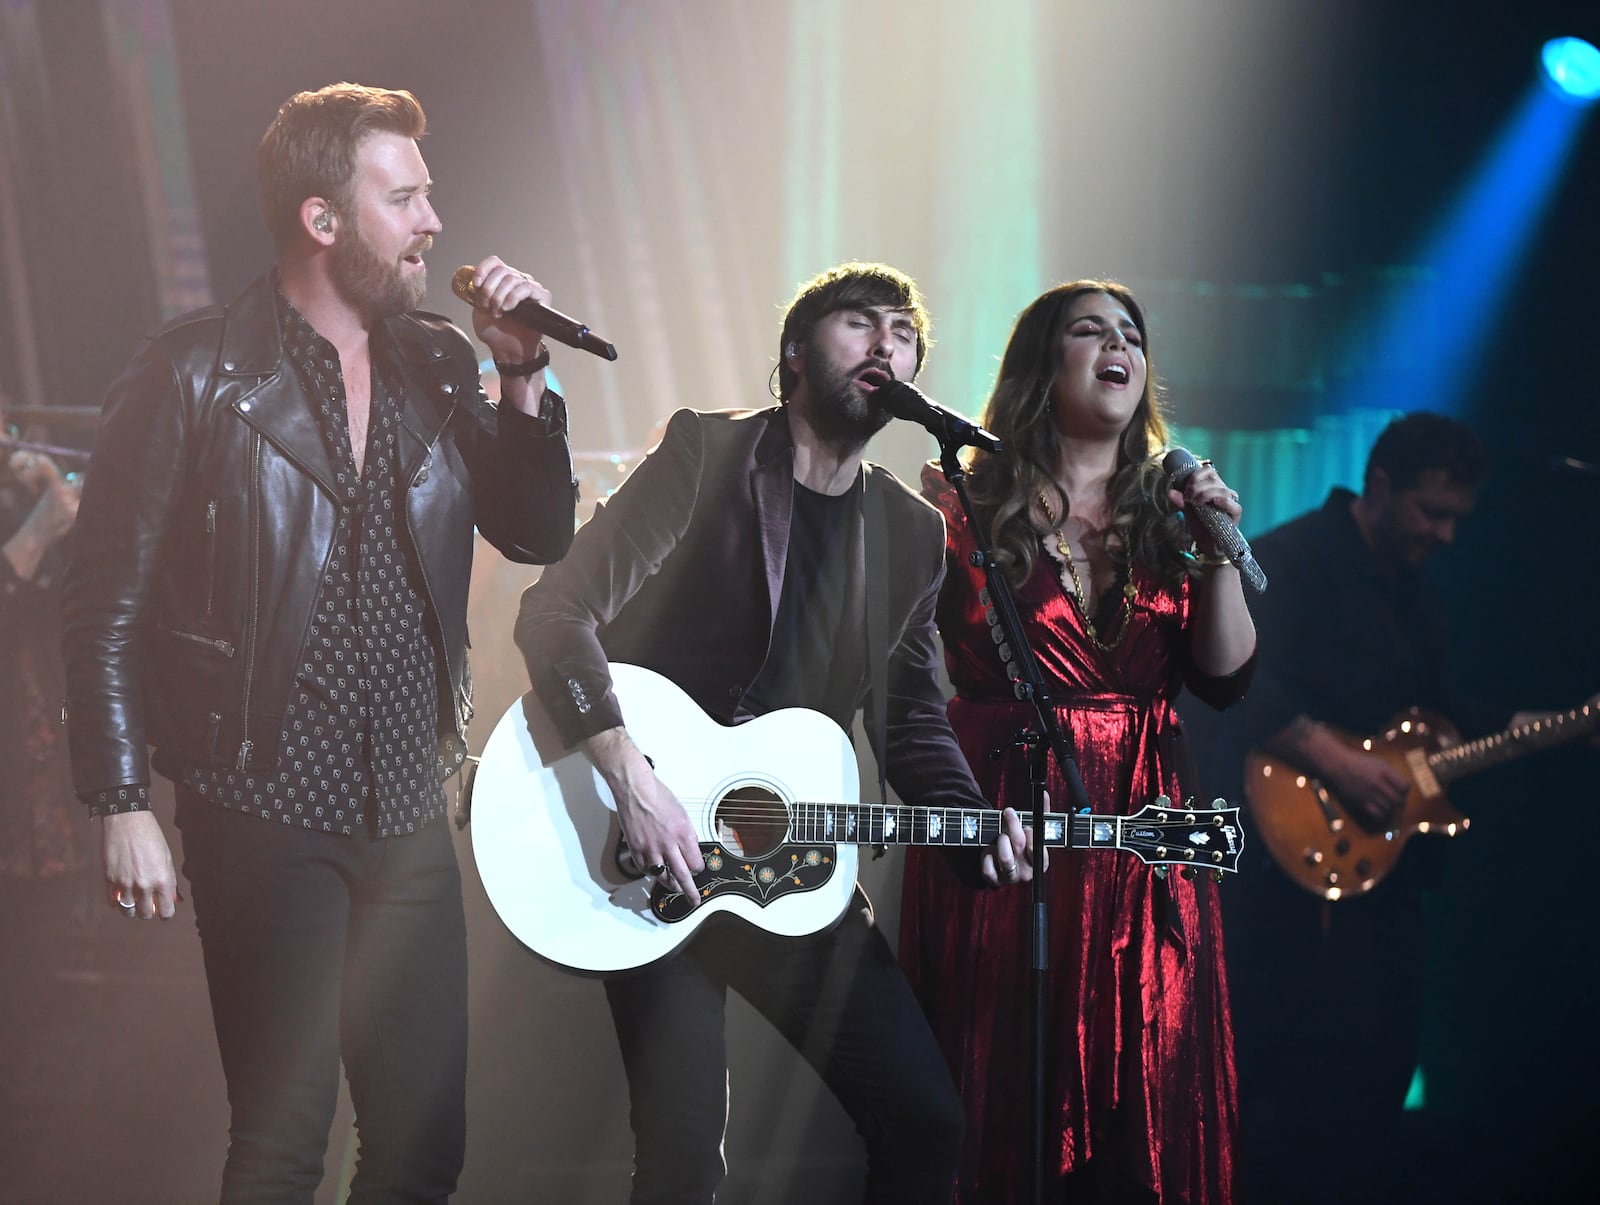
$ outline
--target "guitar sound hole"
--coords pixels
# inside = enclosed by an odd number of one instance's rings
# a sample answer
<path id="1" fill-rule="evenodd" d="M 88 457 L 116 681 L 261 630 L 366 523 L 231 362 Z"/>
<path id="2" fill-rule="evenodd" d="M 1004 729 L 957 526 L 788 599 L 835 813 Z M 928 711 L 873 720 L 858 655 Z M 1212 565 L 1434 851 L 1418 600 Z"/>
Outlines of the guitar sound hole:
<path id="1" fill-rule="evenodd" d="M 785 841 L 788 831 L 788 814 L 784 803 L 774 792 L 762 787 L 747 785 L 735 789 L 724 796 L 717 806 L 714 817 L 715 830 L 720 840 L 732 851 L 742 856 L 757 859 L 767 856 Z"/>

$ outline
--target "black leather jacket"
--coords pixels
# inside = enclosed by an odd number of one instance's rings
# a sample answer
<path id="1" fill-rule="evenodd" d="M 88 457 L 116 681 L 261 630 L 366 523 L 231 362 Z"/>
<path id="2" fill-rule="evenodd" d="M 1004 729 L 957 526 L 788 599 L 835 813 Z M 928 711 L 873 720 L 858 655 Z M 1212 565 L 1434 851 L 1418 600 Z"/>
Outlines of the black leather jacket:
<path id="1" fill-rule="evenodd" d="M 273 276 L 269 273 L 230 303 L 181 317 L 143 344 L 108 395 L 82 500 L 67 577 L 64 643 L 75 789 L 82 795 L 149 781 L 146 745 L 178 766 L 275 769 L 289 693 L 299 669 L 337 518 L 332 468 L 311 402 L 281 346 Z M 436 315 L 413 311 L 385 324 L 406 386 L 398 468 L 408 530 L 420 558 L 424 591 L 442 637 L 451 699 L 441 701 L 440 722 L 463 734 L 470 711 L 466 618 L 474 527 L 513 561 L 544 564 L 561 558 L 572 540 L 576 495 L 562 409 L 550 423 L 491 405 L 481 394 L 472 346 L 457 328 Z"/>

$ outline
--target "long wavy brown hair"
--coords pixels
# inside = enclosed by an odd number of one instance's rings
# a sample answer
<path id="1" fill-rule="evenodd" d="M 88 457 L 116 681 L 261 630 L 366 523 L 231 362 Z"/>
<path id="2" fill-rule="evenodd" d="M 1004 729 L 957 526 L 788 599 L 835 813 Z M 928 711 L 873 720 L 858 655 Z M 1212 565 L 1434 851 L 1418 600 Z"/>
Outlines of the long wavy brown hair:
<path id="1" fill-rule="evenodd" d="M 1052 499 L 1053 510 L 1064 520 L 1073 505 L 1056 480 L 1060 438 L 1055 419 L 1051 389 L 1060 366 L 1062 341 L 1072 304 L 1084 293 L 1103 293 L 1125 307 L 1142 336 L 1147 370 L 1145 390 L 1119 442 L 1117 466 L 1107 487 L 1111 516 L 1106 538 L 1107 550 L 1121 573 L 1136 560 L 1173 585 L 1195 570 L 1185 554 L 1191 543 L 1182 520 L 1166 504 L 1159 463 L 1169 438 L 1144 312 L 1127 287 L 1110 280 L 1079 280 L 1055 287 L 1037 298 L 1019 315 L 1003 356 L 998 379 L 984 412 L 983 425 L 1001 440 L 1002 453 L 973 452 L 969 467 L 969 489 L 980 513 L 988 516 L 990 540 L 1007 579 L 1019 586 L 1030 574 L 1039 551 L 1041 527 L 1032 516 L 1032 504 L 1041 494 Z"/>

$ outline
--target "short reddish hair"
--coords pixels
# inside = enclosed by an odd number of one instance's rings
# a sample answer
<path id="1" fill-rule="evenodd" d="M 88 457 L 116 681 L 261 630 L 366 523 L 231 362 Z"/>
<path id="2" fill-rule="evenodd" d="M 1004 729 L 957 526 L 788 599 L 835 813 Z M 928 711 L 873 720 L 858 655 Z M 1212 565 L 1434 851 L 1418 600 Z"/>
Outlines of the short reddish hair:
<path id="1" fill-rule="evenodd" d="M 408 91 L 380 89 L 341 81 L 318 90 L 297 93 L 284 103 L 264 135 L 257 154 L 258 183 L 263 217 L 274 242 L 281 250 L 299 226 L 299 210 L 306 197 L 325 196 L 338 208 L 347 208 L 357 152 L 364 139 L 375 132 L 392 132 L 417 140 L 426 132 L 426 117 L 417 99 Z"/>

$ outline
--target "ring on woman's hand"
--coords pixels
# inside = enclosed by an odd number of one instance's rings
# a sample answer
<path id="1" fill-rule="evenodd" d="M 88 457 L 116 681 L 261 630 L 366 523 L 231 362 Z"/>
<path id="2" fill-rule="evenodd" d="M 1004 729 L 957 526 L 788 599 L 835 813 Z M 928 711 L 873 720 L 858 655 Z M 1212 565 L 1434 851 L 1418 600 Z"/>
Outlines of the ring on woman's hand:
<path id="1" fill-rule="evenodd" d="M 119 908 L 129 911 L 134 910 L 137 906 L 136 901 L 130 900 L 125 900 L 120 897 L 116 901 Z"/>
<path id="2" fill-rule="evenodd" d="M 655 877 L 659 877 L 665 874 L 667 869 L 664 863 L 656 863 L 646 868 L 646 873 L 651 876 Z"/>
<path id="3" fill-rule="evenodd" d="M 1016 863 L 1002 864 L 998 868 L 1000 876 L 1006 879 L 1014 878 L 1017 872 Z"/>

